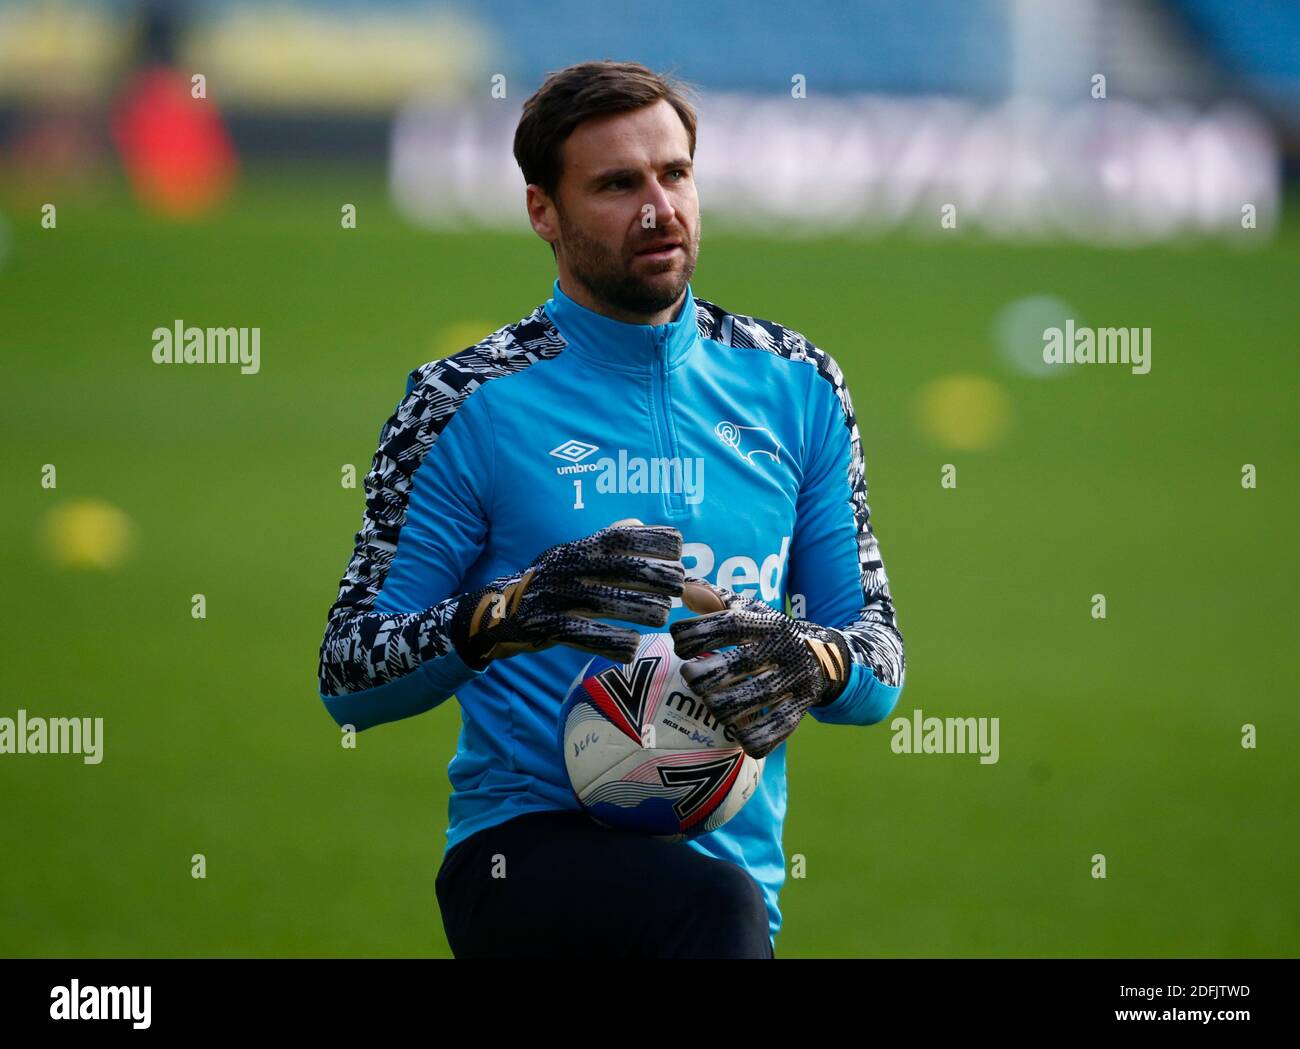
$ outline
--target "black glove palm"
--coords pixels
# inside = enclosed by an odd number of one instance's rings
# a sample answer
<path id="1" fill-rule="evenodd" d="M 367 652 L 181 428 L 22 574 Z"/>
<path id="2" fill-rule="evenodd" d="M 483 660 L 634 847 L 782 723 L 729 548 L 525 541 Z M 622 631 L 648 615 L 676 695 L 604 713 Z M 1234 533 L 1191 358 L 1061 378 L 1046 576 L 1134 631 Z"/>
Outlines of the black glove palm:
<path id="1" fill-rule="evenodd" d="M 632 662 L 640 635 L 636 630 L 597 621 L 593 616 L 616 619 L 663 628 L 671 611 L 671 598 L 683 594 L 682 537 L 677 528 L 644 525 L 634 519 L 614 523 L 588 537 L 555 545 L 542 552 L 530 567 L 517 574 L 501 577 L 461 597 L 450 624 L 451 638 L 464 663 L 481 671 L 490 660 L 564 644 L 623 663 Z"/>
<path id="2" fill-rule="evenodd" d="M 828 704 L 840 694 L 847 682 L 852 659 L 848 646 L 838 631 L 789 617 L 755 598 L 746 598 L 701 579 L 688 578 L 683 593 L 686 606 L 702 615 L 677 621 L 669 627 L 678 657 L 688 661 L 682 668 L 683 678 L 722 723 L 732 725 L 745 751 L 754 758 L 766 756 L 795 730 L 809 706 Z M 716 650 L 727 646 L 738 646 L 724 653 Z"/>

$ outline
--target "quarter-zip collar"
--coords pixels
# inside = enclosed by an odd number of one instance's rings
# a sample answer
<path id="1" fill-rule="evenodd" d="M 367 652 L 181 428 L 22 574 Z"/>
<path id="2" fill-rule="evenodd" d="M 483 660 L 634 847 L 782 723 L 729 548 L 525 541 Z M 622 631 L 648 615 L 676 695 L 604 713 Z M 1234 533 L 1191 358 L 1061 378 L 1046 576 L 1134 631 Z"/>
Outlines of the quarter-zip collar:
<path id="1" fill-rule="evenodd" d="M 548 315 L 568 344 L 568 350 L 598 365 L 624 371 L 647 372 L 659 367 L 675 368 L 686 358 L 699 340 L 695 303 L 689 283 L 676 319 L 663 325 L 634 324 L 615 320 L 584 307 L 563 292 L 557 278 L 553 285 L 553 296 L 544 304 Z"/>

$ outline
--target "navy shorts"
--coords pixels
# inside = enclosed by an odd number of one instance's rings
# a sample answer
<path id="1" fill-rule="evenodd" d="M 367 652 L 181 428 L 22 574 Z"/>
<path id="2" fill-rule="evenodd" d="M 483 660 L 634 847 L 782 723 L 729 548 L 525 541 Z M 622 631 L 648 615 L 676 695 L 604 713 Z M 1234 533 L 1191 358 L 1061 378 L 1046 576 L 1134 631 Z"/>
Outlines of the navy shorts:
<path id="1" fill-rule="evenodd" d="M 582 810 L 554 810 L 521 815 L 473 834 L 447 851 L 436 879 L 436 891 L 447 939 L 456 958 L 773 958 L 764 893 L 750 874 L 734 863 L 704 855 L 689 846 L 599 826 Z"/>

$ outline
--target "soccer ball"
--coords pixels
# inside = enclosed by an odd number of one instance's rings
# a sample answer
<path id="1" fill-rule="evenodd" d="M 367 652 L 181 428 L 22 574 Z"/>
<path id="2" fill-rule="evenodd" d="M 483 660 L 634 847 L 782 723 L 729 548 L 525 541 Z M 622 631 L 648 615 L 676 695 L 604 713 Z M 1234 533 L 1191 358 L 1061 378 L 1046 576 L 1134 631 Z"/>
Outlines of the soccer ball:
<path id="1" fill-rule="evenodd" d="M 589 661 L 571 685 L 559 716 L 559 737 L 570 782 L 578 802 L 598 822 L 609 827 L 632 830 L 677 842 L 716 830 L 734 816 L 757 789 L 765 761 L 746 755 L 730 727 L 722 726 L 684 683 L 670 633 L 643 634 L 632 663 L 623 665 L 598 656 Z"/>

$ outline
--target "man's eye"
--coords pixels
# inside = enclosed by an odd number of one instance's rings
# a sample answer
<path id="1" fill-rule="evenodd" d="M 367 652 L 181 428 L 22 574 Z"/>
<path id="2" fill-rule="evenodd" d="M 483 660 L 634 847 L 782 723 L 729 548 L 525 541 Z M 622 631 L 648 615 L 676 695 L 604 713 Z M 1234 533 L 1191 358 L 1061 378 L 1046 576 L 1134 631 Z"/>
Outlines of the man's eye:
<path id="1" fill-rule="evenodd" d="M 628 180 L 623 178 L 608 181 L 605 185 L 605 188 L 621 188 L 627 184 Z"/>
<path id="2" fill-rule="evenodd" d="M 675 169 L 668 174 L 673 175 L 677 175 L 684 179 L 685 175 L 685 171 L 682 169 Z"/>

